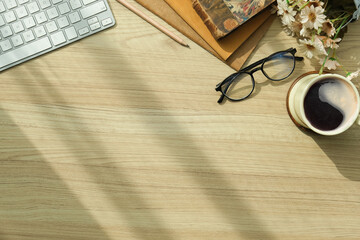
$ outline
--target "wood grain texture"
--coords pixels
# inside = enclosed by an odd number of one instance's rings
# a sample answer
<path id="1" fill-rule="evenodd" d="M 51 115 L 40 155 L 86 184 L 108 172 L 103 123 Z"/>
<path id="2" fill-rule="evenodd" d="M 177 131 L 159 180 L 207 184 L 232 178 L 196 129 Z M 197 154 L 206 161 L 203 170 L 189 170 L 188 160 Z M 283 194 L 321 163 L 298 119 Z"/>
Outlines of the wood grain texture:
<path id="1" fill-rule="evenodd" d="M 315 68 L 308 60 L 297 66 L 290 80 L 274 85 L 256 74 L 257 86 L 254 96 L 245 102 L 217 104 L 218 95 L 214 90 L 215 84 L 234 71 L 194 43 L 187 49 L 174 42 L 118 3 L 110 1 L 118 25 L 113 28 L 4 72 L 0 78 L 0 240 L 95 239 L 113 240 L 118 239 L 156 240 L 203 239 L 210 240 L 227 239 L 315 239 L 341 239 L 348 240 L 360 238 L 360 128 L 355 126 L 342 135 L 330 138 L 300 131 L 291 121 L 287 114 L 285 100 L 288 88 L 297 76 Z M 277 18 L 250 58 L 250 63 L 276 51 L 297 45 L 296 41 L 283 33 Z M 360 23 L 350 24 L 348 33 L 338 52 L 348 70 L 356 70 L 360 64 Z"/>

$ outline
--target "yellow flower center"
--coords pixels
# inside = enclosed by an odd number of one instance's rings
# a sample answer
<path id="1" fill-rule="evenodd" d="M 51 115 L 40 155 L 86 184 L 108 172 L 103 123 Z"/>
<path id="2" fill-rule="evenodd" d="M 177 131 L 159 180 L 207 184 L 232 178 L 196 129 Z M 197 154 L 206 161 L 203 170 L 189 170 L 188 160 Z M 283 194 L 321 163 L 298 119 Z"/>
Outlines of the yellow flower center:
<path id="1" fill-rule="evenodd" d="M 312 45 L 308 44 L 306 44 L 307 49 L 310 51 L 314 51 L 315 49 L 316 48 Z"/>
<path id="2" fill-rule="evenodd" d="M 312 13 L 309 13 L 308 17 L 310 21 L 314 23 L 316 19 L 316 14 L 314 12 L 310 12 Z"/>

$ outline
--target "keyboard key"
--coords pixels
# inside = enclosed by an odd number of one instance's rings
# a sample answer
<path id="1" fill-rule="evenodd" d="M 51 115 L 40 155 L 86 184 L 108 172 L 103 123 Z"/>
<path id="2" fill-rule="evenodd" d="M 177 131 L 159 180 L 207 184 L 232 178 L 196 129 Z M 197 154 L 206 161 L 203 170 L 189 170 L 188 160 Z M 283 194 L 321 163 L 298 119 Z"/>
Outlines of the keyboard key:
<path id="1" fill-rule="evenodd" d="M 112 19 L 111 18 L 107 18 L 107 19 L 102 20 L 102 25 L 104 26 L 108 25 L 112 23 Z"/>
<path id="2" fill-rule="evenodd" d="M 33 14 L 34 13 L 38 12 L 40 10 L 38 4 L 36 2 L 32 2 L 27 5 L 29 12 Z"/>
<path id="3" fill-rule="evenodd" d="M 63 1 L 61 0 L 52 0 L 53 5 L 54 4 L 57 4 Z"/>
<path id="4" fill-rule="evenodd" d="M 24 31 L 23 36 L 25 41 L 28 42 L 29 42 L 35 39 L 35 38 L 31 30 L 29 30 L 25 32 Z"/>
<path id="5" fill-rule="evenodd" d="M 69 23 L 66 16 L 62 16 L 64 17 L 59 17 L 61 18 L 57 19 L 57 22 L 59 26 L 59 28 L 63 28 L 69 25 Z"/>
<path id="6" fill-rule="evenodd" d="M 91 3 L 97 1 L 95 0 L 83 0 L 83 4 L 86 5 L 90 4 Z"/>
<path id="7" fill-rule="evenodd" d="M 59 5 L 58 4 L 58 8 L 59 10 L 61 15 L 63 15 L 69 12 L 70 12 L 70 10 L 69 6 L 66 2 L 64 3 L 63 3 Z"/>
<path id="8" fill-rule="evenodd" d="M 15 33 L 18 33 L 24 31 L 24 27 L 21 21 L 19 21 L 14 23 L 13 22 L 12 27 Z"/>
<path id="9" fill-rule="evenodd" d="M 0 31 L 3 37 L 5 38 L 11 36 L 13 33 L 10 27 L 8 25 L 0 29 Z"/>
<path id="10" fill-rule="evenodd" d="M 17 4 L 15 0 L 4 0 L 4 2 L 8 9 L 11 9 L 17 7 Z"/>
<path id="11" fill-rule="evenodd" d="M 28 15 L 27 11 L 25 7 L 26 6 L 21 6 L 15 10 L 18 17 L 18 18 L 22 18 Z"/>
<path id="12" fill-rule="evenodd" d="M 43 26 L 39 26 L 35 28 L 34 29 L 35 34 L 38 38 L 43 36 L 46 35 L 46 32 L 44 27 Z"/>
<path id="13" fill-rule="evenodd" d="M 0 16 L 0 27 L 4 25 L 5 25 L 5 21 L 3 19 L 1 15 Z"/>
<path id="14" fill-rule="evenodd" d="M 82 5 L 80 1 L 78 0 L 69 0 L 69 2 L 71 6 L 72 9 L 74 10 L 80 8 Z"/>
<path id="15" fill-rule="evenodd" d="M 51 4 L 50 0 L 39 0 L 40 7 L 43 9 L 45 9 L 51 6 Z"/>
<path id="16" fill-rule="evenodd" d="M 48 38 L 49 37 L 46 37 L 28 44 L 13 50 L 12 52 L 5 53 L 1 56 L 0 61 L 0 68 L 4 67 L 8 65 L 16 62 L 36 54 L 51 48 L 51 44 Z"/>
<path id="17" fill-rule="evenodd" d="M 72 12 L 74 13 L 70 13 L 69 16 L 70 22 L 74 24 L 75 23 L 80 21 L 81 20 L 79 15 L 78 12 Z"/>
<path id="18" fill-rule="evenodd" d="M 18 3 L 21 5 L 26 3 L 30 1 L 28 0 L 18 0 Z"/>
<path id="19" fill-rule="evenodd" d="M 76 32 L 74 27 L 70 27 L 66 29 L 65 28 L 65 33 L 68 39 L 71 40 L 78 37 L 77 33 Z"/>
<path id="20" fill-rule="evenodd" d="M 13 44 L 15 47 L 19 46 L 23 44 L 23 41 L 20 35 L 17 35 L 13 37 L 12 36 L 11 40 Z"/>
<path id="21" fill-rule="evenodd" d="M 97 22 L 98 22 L 98 18 L 96 17 L 92 17 L 94 18 L 89 19 L 88 22 L 89 25 L 93 24 Z"/>
<path id="22" fill-rule="evenodd" d="M 1 48 L 3 52 L 10 50 L 12 47 L 12 46 L 9 40 L 7 40 L 9 39 L 5 40 L 1 42 L 0 43 L 0 48 Z M 1 57 L 3 58 L 3 54 Z"/>
<path id="23" fill-rule="evenodd" d="M 5 12 L 3 16 L 4 16 L 7 23 L 10 23 L 16 20 L 16 17 L 13 11 L 7 11 L 9 12 Z"/>
<path id="24" fill-rule="evenodd" d="M 47 18 L 44 12 L 41 12 L 35 15 L 36 21 L 40 24 L 47 21 Z"/>
<path id="25" fill-rule="evenodd" d="M 96 22 L 98 23 L 95 23 L 91 25 L 90 24 L 90 29 L 93 31 L 100 28 L 100 26 L 101 28 L 100 23 Z"/>
<path id="26" fill-rule="evenodd" d="M 89 33 L 89 28 L 87 27 L 83 27 L 85 28 L 79 29 L 78 33 L 79 31 L 79 35 L 83 35 L 87 33 Z"/>
<path id="27" fill-rule="evenodd" d="M 63 35 L 62 31 L 60 31 L 56 33 L 51 35 L 51 39 L 54 45 L 56 46 L 65 42 L 66 42 L 66 40 L 64 34 Z"/>
<path id="28" fill-rule="evenodd" d="M 107 8 L 106 7 L 103 1 L 101 1 L 86 7 L 80 10 L 80 12 L 83 18 L 85 19 L 89 17 L 93 16 L 101 12 L 106 11 Z"/>
<path id="29" fill-rule="evenodd" d="M 46 28 L 49 33 L 51 33 L 57 30 L 58 29 L 56 23 L 53 21 L 50 22 L 46 24 Z"/>
<path id="30" fill-rule="evenodd" d="M 58 12 L 55 7 L 48 9 L 47 12 L 49 19 L 53 19 L 59 16 Z"/>
<path id="31" fill-rule="evenodd" d="M 24 19 L 23 18 L 23 23 L 24 23 L 26 28 L 30 28 L 35 26 L 35 22 L 32 16 L 30 16 L 28 17 Z"/>
<path id="32" fill-rule="evenodd" d="M 5 11 L 6 9 L 3 3 L 4 2 L 0 2 L 0 13 Z"/>

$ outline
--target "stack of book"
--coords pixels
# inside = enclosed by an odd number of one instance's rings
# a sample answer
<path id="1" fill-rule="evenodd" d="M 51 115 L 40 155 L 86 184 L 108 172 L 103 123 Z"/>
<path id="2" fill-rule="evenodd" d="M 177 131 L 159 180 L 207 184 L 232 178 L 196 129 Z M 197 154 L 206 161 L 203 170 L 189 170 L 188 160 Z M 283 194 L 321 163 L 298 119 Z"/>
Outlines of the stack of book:
<path id="1" fill-rule="evenodd" d="M 275 0 L 150 0 L 135 0 L 149 10 L 160 17 L 173 27 L 223 61 L 236 70 L 239 70 L 265 33 L 270 26 L 273 18 L 268 7 Z"/>

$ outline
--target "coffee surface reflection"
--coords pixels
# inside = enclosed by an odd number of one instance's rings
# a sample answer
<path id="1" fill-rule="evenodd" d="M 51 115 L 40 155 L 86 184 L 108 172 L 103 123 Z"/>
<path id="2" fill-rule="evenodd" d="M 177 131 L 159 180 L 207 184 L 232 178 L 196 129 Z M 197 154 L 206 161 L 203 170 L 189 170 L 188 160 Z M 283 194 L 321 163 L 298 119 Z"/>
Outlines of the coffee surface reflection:
<path id="1" fill-rule="evenodd" d="M 304 109 L 306 117 L 313 127 L 323 131 L 330 131 L 335 129 L 348 120 L 355 110 L 355 104 L 356 100 L 353 91 L 347 82 L 341 80 L 329 78 L 330 79 L 324 79 L 314 84 L 307 93 L 304 100 Z"/>

